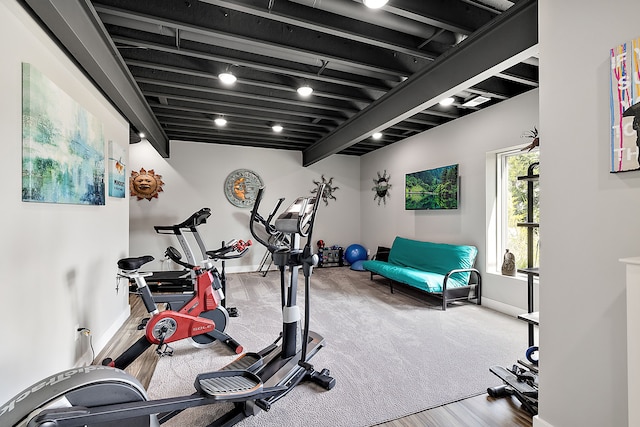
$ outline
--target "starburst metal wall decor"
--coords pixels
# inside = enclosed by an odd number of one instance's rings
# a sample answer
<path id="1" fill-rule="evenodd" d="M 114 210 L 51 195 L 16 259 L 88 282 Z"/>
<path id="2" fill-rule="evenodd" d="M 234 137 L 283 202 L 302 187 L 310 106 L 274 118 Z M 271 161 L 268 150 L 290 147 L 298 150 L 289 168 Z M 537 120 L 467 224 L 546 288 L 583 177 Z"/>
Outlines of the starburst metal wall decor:
<path id="1" fill-rule="evenodd" d="M 377 198 L 379 206 L 381 201 L 386 205 L 386 197 L 390 197 L 389 191 L 392 186 L 390 183 L 390 174 L 388 177 L 385 169 L 382 175 L 377 171 L 377 178 L 372 179 L 375 185 L 372 189 L 376 194 L 374 196 L 374 202 Z"/>
<path id="2" fill-rule="evenodd" d="M 324 184 L 324 188 L 323 193 L 321 197 L 324 202 L 327 207 L 329 199 L 337 200 L 333 193 L 336 190 L 340 188 L 336 186 L 332 186 L 333 178 L 332 176 L 327 182 L 323 174 L 320 181 L 313 180 L 313 182 L 317 187 L 310 191 L 313 194 L 317 193 L 319 185 Z"/>

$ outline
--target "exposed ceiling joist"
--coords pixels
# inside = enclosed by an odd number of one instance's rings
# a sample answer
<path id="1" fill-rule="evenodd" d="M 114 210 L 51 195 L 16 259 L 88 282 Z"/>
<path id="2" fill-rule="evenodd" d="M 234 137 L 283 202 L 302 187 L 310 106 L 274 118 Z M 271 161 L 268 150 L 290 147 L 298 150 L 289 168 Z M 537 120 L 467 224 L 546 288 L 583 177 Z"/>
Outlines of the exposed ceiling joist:
<path id="1" fill-rule="evenodd" d="M 144 130 L 151 144 L 165 157 L 169 155 L 169 140 L 301 150 L 307 164 L 333 153 L 361 156 L 533 89 L 538 85 L 538 61 L 531 50 L 504 60 L 518 49 L 512 46 L 526 33 L 536 32 L 538 0 L 392 0 L 380 10 L 370 10 L 359 0 L 75 0 L 18 0 L 54 35 L 91 80 L 129 121 L 132 129 Z M 510 31 L 494 29 L 526 6 L 531 7 L 528 22 Z M 234 72 L 236 83 L 228 86 L 218 77 L 221 72 Z M 302 83 L 313 87 L 313 95 L 305 97 L 296 92 Z M 446 108 L 435 103 L 447 94 L 453 96 L 455 102 Z M 489 100 L 476 106 L 464 106 L 465 102 L 481 95 Z M 223 116 L 228 126 L 214 126 L 213 119 Z M 383 129 L 383 137 L 376 141 L 366 136 Z M 275 123 L 283 127 L 278 133 L 273 128 Z"/>
<path id="2" fill-rule="evenodd" d="M 479 30 L 456 47 L 448 52 L 376 101 L 333 132 L 303 151 L 303 165 L 308 166 L 359 142 L 376 132 L 381 131 L 421 111 L 434 105 L 444 96 L 450 96 L 485 79 L 487 75 L 507 69 L 526 58 L 537 54 L 538 28 L 537 2 L 523 2 L 509 9 L 485 27 Z"/>
<path id="3" fill-rule="evenodd" d="M 51 0 L 25 0 L 37 15 L 47 17 L 46 25 L 53 34 L 69 51 L 72 56 L 86 71 L 119 111 L 140 131 L 144 131 L 147 138 L 163 157 L 169 157 L 169 139 L 150 109 L 128 69 L 124 67 L 119 55 L 112 42 L 100 29 L 102 25 L 92 8 L 88 6 L 86 1 L 76 0 L 55 1 Z"/>

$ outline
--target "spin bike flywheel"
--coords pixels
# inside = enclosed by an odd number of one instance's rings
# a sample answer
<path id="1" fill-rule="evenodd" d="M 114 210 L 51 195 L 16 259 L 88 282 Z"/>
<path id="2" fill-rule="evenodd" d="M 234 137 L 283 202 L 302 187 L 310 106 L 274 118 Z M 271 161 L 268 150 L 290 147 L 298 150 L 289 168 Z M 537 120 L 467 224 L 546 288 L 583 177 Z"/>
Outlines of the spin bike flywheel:
<path id="1" fill-rule="evenodd" d="M 215 329 L 220 332 L 224 332 L 226 329 L 229 322 L 229 315 L 226 309 L 220 305 L 216 309 L 203 312 L 198 316 L 212 320 L 215 324 Z M 219 341 L 213 336 L 209 334 L 202 334 L 190 338 L 191 344 L 197 348 L 207 348 Z"/>

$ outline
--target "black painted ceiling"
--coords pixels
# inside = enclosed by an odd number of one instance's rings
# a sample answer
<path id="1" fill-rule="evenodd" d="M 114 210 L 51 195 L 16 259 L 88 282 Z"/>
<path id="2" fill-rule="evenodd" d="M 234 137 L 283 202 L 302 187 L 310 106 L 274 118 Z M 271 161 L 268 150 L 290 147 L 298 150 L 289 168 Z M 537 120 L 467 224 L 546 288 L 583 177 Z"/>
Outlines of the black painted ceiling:
<path id="1" fill-rule="evenodd" d="M 300 150 L 307 165 L 334 153 L 362 155 L 538 87 L 537 32 L 537 2 L 500 0 L 391 0 L 381 9 L 369 9 L 359 0 L 64 0 L 25 0 L 28 5 L 139 132 L 143 131 L 162 156 L 169 156 L 169 140 Z M 222 83 L 217 74 L 230 70 L 238 79 L 231 87 Z M 295 89 L 304 83 L 314 88 L 309 97 L 301 97 Z M 489 99 L 479 106 L 463 106 L 466 101 L 481 96 Z M 436 102 L 450 94 L 456 101 L 446 108 Z M 224 117 L 228 123 L 222 128 L 213 123 L 216 117 Z M 370 138 L 374 131 L 383 132 L 380 140 Z M 274 123 L 284 127 L 278 134 L 272 130 Z M 91 24 L 92 30 L 86 30 L 83 20 Z"/>

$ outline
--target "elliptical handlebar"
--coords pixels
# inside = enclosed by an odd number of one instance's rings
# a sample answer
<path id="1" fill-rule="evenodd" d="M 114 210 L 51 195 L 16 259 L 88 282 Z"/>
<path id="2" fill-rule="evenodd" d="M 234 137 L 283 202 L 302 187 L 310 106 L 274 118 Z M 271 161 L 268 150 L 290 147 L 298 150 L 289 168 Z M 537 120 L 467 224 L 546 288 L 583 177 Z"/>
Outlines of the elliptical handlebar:
<path id="1" fill-rule="evenodd" d="M 259 236 L 254 229 L 254 222 L 259 222 L 263 224 L 266 232 L 269 236 L 273 236 L 279 233 L 295 233 L 301 236 L 308 238 L 307 245 L 310 249 L 309 241 L 311 237 L 315 217 L 318 207 L 318 197 L 324 193 L 325 184 L 319 184 L 316 197 L 300 197 L 283 213 L 277 218 L 274 226 L 270 223 L 284 200 L 284 198 L 280 198 L 272 211 L 266 220 L 257 212 L 262 199 L 265 187 L 261 187 L 258 191 L 254 205 L 251 213 L 250 228 L 251 233 L 256 240 L 267 248 L 272 253 L 277 250 L 282 249 L 282 246 L 277 246 L 269 243 Z"/>
<path id="2" fill-rule="evenodd" d="M 265 223 L 265 228 L 269 228 L 267 230 L 270 235 L 274 235 L 278 232 L 272 224 L 271 226 L 271 222 L 277 211 L 280 207 L 283 202 L 284 202 L 285 198 L 280 198 L 276 203 Z"/>
<path id="3" fill-rule="evenodd" d="M 323 195 L 326 184 L 322 183 L 318 185 L 318 190 L 315 197 L 312 198 L 313 202 L 313 210 L 309 220 L 309 226 L 304 237 L 307 237 L 307 241 L 305 246 L 310 248 L 310 243 L 312 239 L 313 225 L 314 227 L 316 213 L 319 206 L 319 198 Z"/>
<path id="4" fill-rule="evenodd" d="M 284 200 L 284 198 L 280 198 L 272 211 L 266 220 L 258 213 L 258 211 L 264 192 L 264 187 L 260 187 L 256 195 L 256 199 L 251 212 L 250 225 L 250 232 L 255 239 L 264 246 L 272 253 L 280 247 L 269 243 L 259 236 L 254 228 L 254 223 L 258 222 L 264 225 L 265 230 L 270 237 L 274 235 L 278 232 L 270 222 Z"/>

